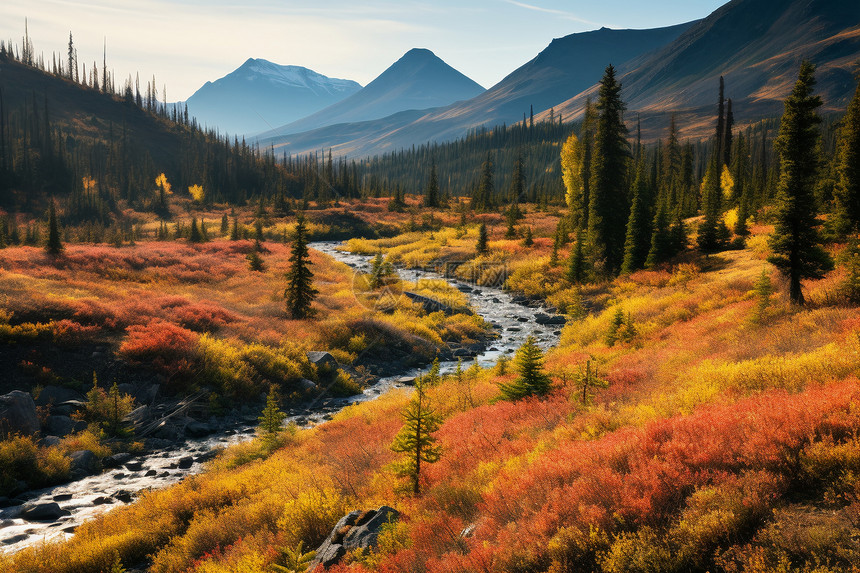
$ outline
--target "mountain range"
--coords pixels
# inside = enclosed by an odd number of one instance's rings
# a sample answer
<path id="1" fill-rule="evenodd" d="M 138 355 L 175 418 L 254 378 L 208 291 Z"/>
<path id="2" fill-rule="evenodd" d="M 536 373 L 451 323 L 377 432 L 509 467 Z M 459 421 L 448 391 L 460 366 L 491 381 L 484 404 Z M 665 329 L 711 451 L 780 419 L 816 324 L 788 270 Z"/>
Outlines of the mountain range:
<path id="1" fill-rule="evenodd" d="M 640 115 L 645 136 L 663 136 L 669 123 L 668 114 L 677 113 L 681 136 L 698 137 L 710 133 L 714 114 L 719 76 L 724 76 L 727 97 L 732 98 L 734 119 L 741 123 L 781 114 L 784 100 L 790 92 L 796 79 L 800 61 L 807 59 L 816 64 L 816 92 L 823 98 L 823 112 L 844 110 L 856 85 L 853 74 L 860 70 L 860 2 L 846 2 L 835 0 L 733 0 L 689 28 L 674 41 L 655 52 L 626 63 L 621 71 L 622 94 L 629 110 Z M 580 117 L 587 97 L 596 97 L 596 85 L 556 105 L 556 112 L 572 118 Z M 543 112 L 538 118 L 545 120 L 549 113 Z"/>
<path id="2" fill-rule="evenodd" d="M 300 119 L 359 91 L 362 86 L 353 80 L 331 78 L 304 67 L 279 65 L 263 59 L 250 58 L 231 73 L 213 82 L 207 82 L 185 101 L 190 113 L 202 124 L 233 135 L 253 134 Z"/>
<path id="3" fill-rule="evenodd" d="M 580 118 L 587 97 L 596 97 L 598 82 L 607 64 L 617 67 L 630 124 L 640 115 L 645 140 L 665 136 L 670 114 L 677 113 L 682 137 L 699 138 L 709 135 L 714 117 L 719 77 L 725 76 L 727 97 L 733 98 L 735 119 L 739 123 L 779 115 L 803 58 L 817 64 L 818 92 L 825 102 L 824 111 L 843 110 L 852 92 L 860 54 L 860 3 L 837 0 L 732 0 L 702 20 L 654 30 L 599 30 L 574 34 L 553 41 L 546 49 L 491 88 L 471 99 L 435 109 L 402 111 L 379 119 L 317 127 L 301 121 L 261 136 L 258 142 L 290 154 L 331 148 L 334 154 L 356 156 L 372 155 L 430 141 L 443 141 L 461 137 L 474 128 L 521 121 L 533 106 L 537 120 L 547 119 L 551 113 L 568 121 Z"/>

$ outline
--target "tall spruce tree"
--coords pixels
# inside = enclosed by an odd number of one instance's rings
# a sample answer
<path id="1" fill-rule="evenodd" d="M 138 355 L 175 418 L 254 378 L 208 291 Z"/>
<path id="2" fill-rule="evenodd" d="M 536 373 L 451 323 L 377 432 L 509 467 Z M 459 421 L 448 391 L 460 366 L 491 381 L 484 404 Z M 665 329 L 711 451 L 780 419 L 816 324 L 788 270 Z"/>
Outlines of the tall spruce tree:
<path id="1" fill-rule="evenodd" d="M 480 223 L 478 230 L 478 237 L 476 245 L 476 252 L 480 255 L 488 253 L 488 238 L 487 229 L 485 223 Z"/>
<path id="2" fill-rule="evenodd" d="M 397 473 L 409 479 L 412 493 L 417 496 L 420 492 L 421 463 L 435 463 L 441 458 L 441 447 L 436 444 L 436 439 L 433 435 L 439 428 L 441 424 L 441 417 L 434 409 L 426 392 L 426 382 L 420 377 L 415 381 L 415 389 L 408 406 L 403 415 L 405 424 L 394 438 L 391 448 L 394 452 L 405 454 L 403 458 L 396 466 Z"/>
<path id="3" fill-rule="evenodd" d="M 705 253 L 712 253 L 720 250 L 723 246 L 720 239 L 722 235 L 720 225 L 724 225 L 721 218 L 722 210 L 721 165 L 722 158 L 715 150 L 710 159 L 704 181 L 703 196 L 703 219 L 699 226 L 697 242 L 700 250 Z"/>
<path id="4" fill-rule="evenodd" d="M 291 249 L 291 254 L 289 258 L 290 267 L 287 273 L 287 287 L 284 293 L 287 309 L 293 318 L 305 318 L 311 314 L 311 305 L 318 291 L 313 286 L 313 274 L 309 267 L 311 263 L 307 243 L 307 231 L 303 215 L 299 213 Z"/>
<path id="5" fill-rule="evenodd" d="M 650 195 L 646 179 L 644 163 L 640 161 L 633 187 L 633 199 L 627 224 L 623 260 L 621 270 L 622 274 L 629 274 L 643 267 L 649 254 L 651 239 Z"/>
<path id="6" fill-rule="evenodd" d="M 472 198 L 471 207 L 477 211 L 487 211 L 494 207 L 494 200 L 495 191 L 493 177 L 494 179 L 494 168 L 492 155 L 488 154 L 486 161 L 482 165 L 481 175 L 479 183 Z"/>
<path id="7" fill-rule="evenodd" d="M 813 93 L 815 82 L 813 64 L 805 60 L 801 65 L 798 78 L 790 95 L 786 100 L 778 136 L 774 144 L 779 156 L 780 172 L 777 190 L 777 201 L 775 229 L 770 239 L 770 246 L 773 253 L 769 260 L 789 279 L 789 294 L 792 302 L 799 305 L 804 304 L 801 281 L 807 278 L 822 278 L 825 272 L 833 267 L 832 260 L 819 244 L 817 209 L 814 193 L 814 187 L 819 161 L 817 150 L 820 118 L 816 111 L 821 105 L 821 98 Z"/>
<path id="8" fill-rule="evenodd" d="M 515 360 L 515 366 L 519 376 L 510 383 L 503 382 L 498 385 L 503 399 L 513 401 L 532 396 L 542 396 L 547 394 L 551 387 L 551 380 L 543 370 L 543 355 L 534 336 L 529 336 L 524 344 L 518 349 Z"/>
<path id="9" fill-rule="evenodd" d="M 56 256 L 62 252 L 64 247 L 61 240 L 55 205 L 54 201 L 52 199 L 49 209 L 49 226 L 48 235 L 45 248 L 48 254 Z"/>
<path id="10" fill-rule="evenodd" d="M 423 204 L 425 207 L 432 208 L 438 208 L 440 204 L 439 201 L 439 188 L 435 160 L 431 164 L 431 168 L 427 184 L 425 190 Z"/>
<path id="11" fill-rule="evenodd" d="M 509 199 L 512 205 L 518 205 L 519 201 L 524 197 L 525 189 L 525 178 L 523 170 L 523 162 L 522 155 L 518 154 L 514 164 L 509 195 Z"/>
<path id="12" fill-rule="evenodd" d="M 842 234 L 860 231 L 860 84 L 859 82 L 843 119 L 839 135 L 838 154 L 838 180 L 835 192 L 835 226 L 838 233 Z"/>
<path id="13" fill-rule="evenodd" d="M 629 145 L 625 138 L 627 131 L 623 121 L 624 105 L 620 97 L 621 85 L 616 79 L 614 66 L 608 65 L 601 81 L 597 106 L 597 118 L 591 169 L 588 228 L 589 251 L 592 258 L 592 266 L 607 276 L 617 274 L 620 270 L 623 259 L 628 206 L 626 183 L 627 163 L 629 156 Z"/>

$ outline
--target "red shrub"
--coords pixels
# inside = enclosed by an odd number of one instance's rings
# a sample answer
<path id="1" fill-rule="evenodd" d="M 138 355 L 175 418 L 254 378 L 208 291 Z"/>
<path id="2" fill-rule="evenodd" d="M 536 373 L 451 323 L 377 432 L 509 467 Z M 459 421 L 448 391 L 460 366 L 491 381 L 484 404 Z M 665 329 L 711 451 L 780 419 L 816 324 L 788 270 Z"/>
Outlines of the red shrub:
<path id="1" fill-rule="evenodd" d="M 182 376 L 189 375 L 193 372 L 196 359 L 196 349 L 197 335 L 191 331 L 171 323 L 160 320 L 154 320 L 146 325 L 134 325 L 127 328 L 128 336 L 120 348 L 120 353 L 130 360 L 145 364 L 154 368 L 169 376 Z"/>

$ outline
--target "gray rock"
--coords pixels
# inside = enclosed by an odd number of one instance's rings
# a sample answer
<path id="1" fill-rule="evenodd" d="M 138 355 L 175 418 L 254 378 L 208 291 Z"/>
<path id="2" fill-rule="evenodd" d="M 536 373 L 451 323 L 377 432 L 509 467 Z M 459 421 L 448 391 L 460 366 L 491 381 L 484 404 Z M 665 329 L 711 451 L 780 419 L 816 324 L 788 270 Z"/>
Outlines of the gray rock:
<path id="1" fill-rule="evenodd" d="M 110 469 L 118 467 L 122 465 L 132 458 L 131 454 L 125 452 L 121 452 L 108 457 L 103 460 L 102 464 L 104 468 Z"/>
<path id="2" fill-rule="evenodd" d="M 188 469 L 192 467 L 194 460 L 192 456 L 188 456 L 181 458 L 178 462 L 177 467 L 180 469 Z"/>
<path id="3" fill-rule="evenodd" d="M 62 437 L 69 435 L 72 432 L 74 424 L 72 419 L 68 416 L 60 415 L 52 415 L 47 418 L 44 429 L 47 434 Z"/>
<path id="4" fill-rule="evenodd" d="M 118 501 L 125 503 L 130 503 L 134 497 L 132 493 L 128 491 L 124 490 L 119 490 L 121 491 L 116 492 L 112 497 Z"/>
<path id="5" fill-rule="evenodd" d="M 215 432 L 217 429 L 207 422 L 192 420 L 186 425 L 185 430 L 186 434 L 191 437 L 203 437 L 211 434 Z"/>
<path id="6" fill-rule="evenodd" d="M 458 311 L 466 314 L 472 314 L 471 310 L 465 309 L 455 311 L 453 308 L 435 299 L 428 297 L 409 291 L 405 291 L 403 294 L 412 301 L 421 304 L 423 307 L 425 312 L 429 313 L 441 311 L 447 315 L 451 315 Z"/>
<path id="7" fill-rule="evenodd" d="M 43 446 L 49 447 L 58 445 L 61 441 L 61 437 L 49 435 L 42 438 L 41 442 Z"/>
<path id="8" fill-rule="evenodd" d="M 358 548 L 365 549 L 376 546 L 377 540 L 382 526 L 397 520 L 400 512 L 388 506 L 382 506 L 374 512 L 369 512 L 352 527 L 345 536 L 343 545 L 349 550 Z"/>
<path id="9" fill-rule="evenodd" d="M 93 475 L 99 471 L 99 461 L 93 452 L 86 450 L 79 450 L 69 454 L 71 460 L 70 474 L 75 479 L 79 479 L 86 476 Z"/>
<path id="10" fill-rule="evenodd" d="M 142 470 L 143 466 L 143 461 L 130 461 L 124 464 L 125 469 L 133 472 Z"/>
<path id="11" fill-rule="evenodd" d="M 566 319 L 564 316 L 556 315 L 551 316 L 543 313 L 535 313 L 535 323 L 542 325 L 562 325 L 566 324 Z"/>
<path id="12" fill-rule="evenodd" d="M 71 500 L 73 496 L 70 492 L 65 494 L 60 494 L 52 496 L 52 500 L 58 502 Z"/>
<path id="13" fill-rule="evenodd" d="M 113 504 L 114 502 L 115 501 L 111 498 L 106 496 L 99 496 L 94 499 L 92 503 L 96 506 L 100 505 L 109 504 Z"/>
<path id="14" fill-rule="evenodd" d="M 25 533 L 15 535 L 11 537 L 0 540 L 3 545 L 9 545 L 14 544 L 27 539 L 29 535 Z"/>
<path id="15" fill-rule="evenodd" d="M 408 385 L 406 386 L 411 386 L 415 384 L 416 376 L 402 376 L 397 378 L 395 382 L 399 384 Z"/>
<path id="16" fill-rule="evenodd" d="M 47 502 L 49 503 L 30 504 L 24 505 L 21 509 L 19 517 L 28 521 L 53 521 L 64 516 L 71 515 L 69 511 L 61 509 L 56 502 Z"/>
<path id="17" fill-rule="evenodd" d="M 40 426 L 36 411 L 35 403 L 30 394 L 16 390 L 7 394 L 0 396 L 0 437 L 5 437 L 14 434 L 20 434 L 28 436 L 35 435 L 39 431 Z"/>
<path id="18" fill-rule="evenodd" d="M 326 367 L 334 369 L 338 368 L 338 362 L 330 353 L 323 351 L 309 351 L 307 354 L 308 360 L 319 367 Z"/>
<path id="19" fill-rule="evenodd" d="M 328 537 L 317 550 L 316 556 L 306 571 L 311 572 L 319 565 L 327 568 L 339 562 L 342 557 L 348 552 L 359 548 L 364 549 L 375 547 L 382 526 L 397 519 L 399 514 L 396 510 L 388 506 L 382 506 L 376 510 L 361 511 L 353 511 L 339 520 Z"/>
<path id="20" fill-rule="evenodd" d="M 307 391 L 312 391 L 317 388 L 317 384 L 313 381 L 308 379 L 302 378 L 299 382 L 299 386 L 302 390 Z"/>
<path id="21" fill-rule="evenodd" d="M 38 398 L 34 402 L 39 406 L 44 406 L 50 404 L 56 407 L 69 401 L 82 401 L 84 398 L 81 393 L 71 389 L 53 385 L 48 385 L 41 389 Z"/>

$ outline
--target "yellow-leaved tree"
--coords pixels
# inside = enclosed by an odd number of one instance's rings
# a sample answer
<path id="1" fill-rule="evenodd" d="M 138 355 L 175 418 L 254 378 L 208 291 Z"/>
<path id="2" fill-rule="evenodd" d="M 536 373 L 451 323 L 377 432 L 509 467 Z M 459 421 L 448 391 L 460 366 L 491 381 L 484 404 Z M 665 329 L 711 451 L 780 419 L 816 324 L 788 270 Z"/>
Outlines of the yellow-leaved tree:
<path id="1" fill-rule="evenodd" d="M 163 209 L 167 209 L 167 195 L 173 194 L 172 193 L 171 185 L 167 179 L 166 175 L 164 173 L 160 173 L 156 178 L 155 183 L 158 190 L 158 194 L 159 206 Z"/>
<path id="2" fill-rule="evenodd" d="M 573 219 L 576 223 L 583 218 L 585 212 L 588 208 L 584 194 L 584 188 L 582 175 L 583 153 L 582 145 L 575 134 L 571 134 L 562 146 L 561 153 L 561 164 L 563 181 L 566 189 L 565 199 Z"/>
<path id="3" fill-rule="evenodd" d="M 205 192 L 203 186 L 196 184 L 188 187 L 189 194 L 192 196 L 193 200 L 199 203 L 203 202 L 205 196 Z"/>

